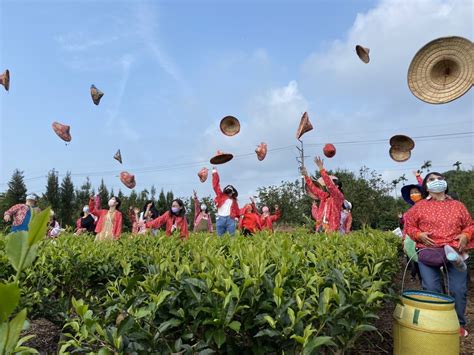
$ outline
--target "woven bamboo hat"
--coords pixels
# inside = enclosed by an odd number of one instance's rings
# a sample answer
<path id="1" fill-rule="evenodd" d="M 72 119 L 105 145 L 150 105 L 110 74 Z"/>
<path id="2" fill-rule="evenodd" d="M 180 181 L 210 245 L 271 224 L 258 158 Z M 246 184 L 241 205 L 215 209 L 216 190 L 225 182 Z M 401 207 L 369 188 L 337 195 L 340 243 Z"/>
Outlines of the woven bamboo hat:
<path id="1" fill-rule="evenodd" d="M 408 85 L 413 94 L 418 98 L 423 101 L 434 104 L 440 104 L 452 101 L 462 96 L 470 89 L 474 82 L 474 44 L 469 40 L 462 37 L 452 36 L 454 37 L 445 37 L 436 39 L 428 43 L 417 52 L 410 65 L 408 71 Z"/>
<path id="2" fill-rule="evenodd" d="M 210 159 L 210 163 L 214 165 L 223 164 L 233 159 L 233 155 L 228 153 L 224 153 L 224 152 L 218 150 L 216 155 Z"/>
<path id="3" fill-rule="evenodd" d="M 220 124 L 220 128 L 222 133 L 228 136 L 233 136 L 239 133 L 240 131 L 240 123 L 238 119 L 236 117 L 232 116 L 226 116 L 221 120 Z"/>
<path id="4" fill-rule="evenodd" d="M 392 147 L 397 150 L 404 151 L 409 151 L 415 148 L 415 142 L 410 137 L 403 135 L 396 135 L 392 137 L 391 138 L 389 142 L 391 146 Z"/>
<path id="5" fill-rule="evenodd" d="M 391 147 L 389 151 L 389 154 L 392 159 L 397 162 L 404 162 L 410 159 L 411 155 L 411 151 L 409 150 L 399 150 L 393 147 Z"/>

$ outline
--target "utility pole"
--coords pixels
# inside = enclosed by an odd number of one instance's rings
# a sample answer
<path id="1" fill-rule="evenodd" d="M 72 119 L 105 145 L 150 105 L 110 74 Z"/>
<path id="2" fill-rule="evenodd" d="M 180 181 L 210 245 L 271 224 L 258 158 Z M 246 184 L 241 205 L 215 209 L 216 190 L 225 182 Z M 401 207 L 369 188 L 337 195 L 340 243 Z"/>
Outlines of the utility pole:
<path id="1" fill-rule="evenodd" d="M 304 156 L 304 145 L 302 140 L 298 139 L 300 143 L 300 147 L 298 146 L 295 147 L 299 150 L 299 155 L 296 159 L 299 164 L 299 167 L 300 169 L 305 166 L 304 163 L 304 159 L 310 156 Z M 302 185 L 303 193 L 305 193 L 305 181 L 303 176 L 302 178 Z"/>

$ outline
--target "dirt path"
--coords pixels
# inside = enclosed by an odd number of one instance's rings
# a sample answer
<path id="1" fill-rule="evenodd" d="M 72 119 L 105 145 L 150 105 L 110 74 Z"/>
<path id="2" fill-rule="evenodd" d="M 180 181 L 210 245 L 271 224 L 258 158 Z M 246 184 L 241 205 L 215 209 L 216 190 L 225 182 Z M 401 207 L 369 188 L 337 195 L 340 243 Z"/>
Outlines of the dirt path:
<path id="1" fill-rule="evenodd" d="M 395 306 L 394 302 L 387 302 L 378 314 L 379 318 L 375 325 L 383 337 L 383 339 L 378 335 L 373 333 L 364 337 L 360 340 L 356 349 L 350 354 L 393 354 L 393 338 L 392 334 L 393 318 L 392 316 Z M 466 311 L 468 324 L 467 329 L 470 336 L 461 339 L 461 350 L 460 354 L 465 355 L 474 355 L 474 273 L 471 269 L 471 281 L 468 286 L 468 302 Z M 404 288 L 407 289 L 421 289 L 420 282 L 411 280 L 408 270 Z M 402 282 L 402 276 L 400 273 L 393 282 L 399 294 Z M 402 267 L 402 271 L 405 267 L 406 263 L 404 258 L 400 260 Z"/>

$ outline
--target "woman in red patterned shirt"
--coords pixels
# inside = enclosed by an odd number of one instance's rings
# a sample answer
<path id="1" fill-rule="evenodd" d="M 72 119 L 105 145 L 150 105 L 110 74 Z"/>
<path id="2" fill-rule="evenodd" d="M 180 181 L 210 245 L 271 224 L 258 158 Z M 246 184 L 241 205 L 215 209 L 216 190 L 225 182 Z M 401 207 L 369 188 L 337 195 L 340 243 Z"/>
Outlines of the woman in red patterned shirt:
<path id="1" fill-rule="evenodd" d="M 317 197 L 320 201 L 319 209 L 317 215 L 316 227 L 318 232 L 322 230 L 327 233 L 339 231 L 340 225 L 341 213 L 344 200 L 344 196 L 342 190 L 342 183 L 336 179 L 333 180 L 327 173 L 324 167 L 323 162 L 324 162 L 320 157 L 316 157 L 315 162 L 319 169 L 325 185 L 328 191 L 323 190 L 314 184 L 305 167 L 301 168 L 301 172 L 305 179 L 309 191 Z"/>
<path id="2" fill-rule="evenodd" d="M 424 289 L 435 292 L 442 293 L 439 268 L 445 264 L 448 272 L 449 288 L 455 299 L 455 307 L 461 327 L 460 332 L 461 336 L 467 336 L 467 332 L 464 327 L 466 323 L 465 314 L 467 294 L 467 272 L 455 268 L 451 263 L 446 260 L 443 247 L 448 244 L 462 254 L 467 250 L 468 244 L 473 235 L 474 229 L 473 221 L 466 207 L 460 202 L 452 199 L 447 193 L 447 182 L 440 173 L 428 173 L 423 182 L 423 187 L 425 199 L 415 204 L 405 215 L 405 229 L 410 238 L 416 241 L 419 251 L 419 266 L 422 278 L 422 284 Z"/>

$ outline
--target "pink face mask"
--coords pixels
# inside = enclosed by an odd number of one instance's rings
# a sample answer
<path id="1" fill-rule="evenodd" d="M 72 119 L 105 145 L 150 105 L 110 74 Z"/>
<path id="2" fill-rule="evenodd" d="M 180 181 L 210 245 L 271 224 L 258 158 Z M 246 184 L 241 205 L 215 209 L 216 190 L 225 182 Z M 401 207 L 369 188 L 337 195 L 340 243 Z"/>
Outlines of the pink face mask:
<path id="1" fill-rule="evenodd" d="M 266 206 L 265 205 L 262 209 L 262 212 L 266 214 L 269 213 L 269 208 Z"/>

